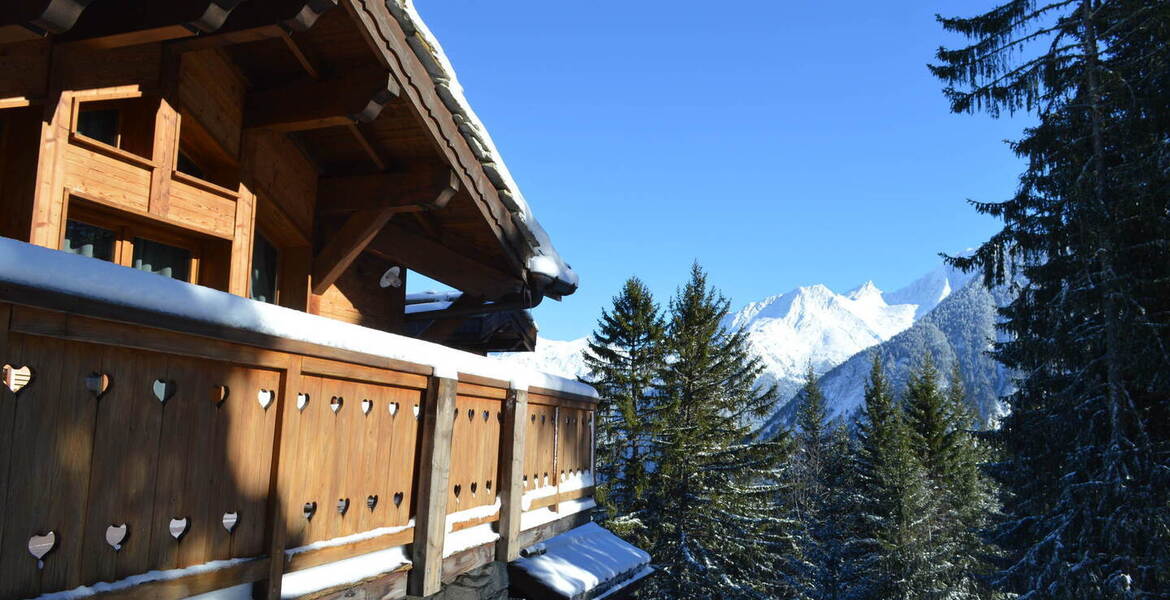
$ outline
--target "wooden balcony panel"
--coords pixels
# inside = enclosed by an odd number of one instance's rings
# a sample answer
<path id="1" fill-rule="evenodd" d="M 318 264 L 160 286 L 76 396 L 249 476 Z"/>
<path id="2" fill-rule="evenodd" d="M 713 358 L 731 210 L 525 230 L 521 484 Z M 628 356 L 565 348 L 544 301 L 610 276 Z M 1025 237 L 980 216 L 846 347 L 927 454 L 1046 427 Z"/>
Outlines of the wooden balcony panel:
<path id="1" fill-rule="evenodd" d="M 210 184 L 201 185 L 185 180 L 181 173 L 170 184 L 169 202 L 163 218 L 179 226 L 225 239 L 232 239 L 236 214 L 236 198 L 229 197 L 230 191 L 209 189 Z"/>
<path id="2" fill-rule="evenodd" d="M 155 570 L 197 565 L 224 559 L 253 559 L 220 570 L 120 592 L 132 597 L 174 598 L 260 579 L 274 567 L 267 559 L 274 524 L 281 535 L 278 550 L 328 542 L 281 558 L 276 573 L 302 569 L 418 540 L 410 524 L 420 479 L 431 466 L 418 455 L 430 385 L 429 367 L 302 343 L 292 344 L 142 312 L 114 310 L 93 299 L 64 300 L 61 292 L 0 287 L 0 348 L 4 364 L 28 365 L 33 376 L 19 394 L 0 388 L 0 425 L 13 434 L 0 440 L 0 485 L 11 490 L 0 507 L 0 596 L 26 597 Z M 441 418 L 450 424 L 450 452 L 433 455 L 449 464 L 449 483 L 442 490 L 442 515 L 493 505 L 501 491 L 504 403 L 510 395 L 503 381 L 480 375 L 447 384 L 452 403 Z M 578 468 L 592 453 L 588 411 L 550 395 L 529 409 L 538 417 L 515 428 L 525 436 L 523 467 L 556 487 L 559 467 Z M 493 559 L 494 542 L 431 563 L 431 573 L 445 580 Z M 27 550 L 28 538 L 51 531 L 59 537 L 42 570 Z M 458 530 L 499 520 L 501 511 L 477 514 L 452 528 Z M 129 534 L 116 551 L 106 539 L 107 528 L 125 523 Z M 589 496 L 592 489 L 554 491 L 553 502 Z M 548 525 L 516 535 L 534 540 L 557 529 Z M 171 531 L 171 519 L 188 519 L 177 541 Z M 234 529 L 223 526 L 224 513 L 238 516 Z M 310 519 L 306 518 L 305 502 L 316 503 Z M 13 301 L 42 305 L 38 308 L 5 304 Z"/>
<path id="3" fill-rule="evenodd" d="M 65 155 L 65 186 L 68 191 L 81 195 L 90 200 L 143 215 L 148 211 L 152 164 L 149 160 L 125 151 L 74 134 Z"/>

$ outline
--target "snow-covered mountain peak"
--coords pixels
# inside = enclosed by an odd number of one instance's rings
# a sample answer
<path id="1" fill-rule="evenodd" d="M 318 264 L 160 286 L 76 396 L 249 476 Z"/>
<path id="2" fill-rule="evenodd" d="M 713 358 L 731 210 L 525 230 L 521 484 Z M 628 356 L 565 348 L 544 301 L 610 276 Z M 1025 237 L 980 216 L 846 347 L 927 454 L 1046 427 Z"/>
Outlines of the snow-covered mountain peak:
<path id="1" fill-rule="evenodd" d="M 846 293 L 846 297 L 852 300 L 858 301 L 869 300 L 879 300 L 884 304 L 883 292 L 871 280 L 865 282 L 860 286 Z"/>

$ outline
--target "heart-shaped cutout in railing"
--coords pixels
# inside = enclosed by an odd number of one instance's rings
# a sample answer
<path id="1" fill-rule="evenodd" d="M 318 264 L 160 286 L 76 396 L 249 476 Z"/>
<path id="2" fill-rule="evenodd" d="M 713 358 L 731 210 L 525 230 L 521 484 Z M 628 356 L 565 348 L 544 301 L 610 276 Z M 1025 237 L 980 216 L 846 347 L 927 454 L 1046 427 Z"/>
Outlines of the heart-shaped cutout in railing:
<path id="1" fill-rule="evenodd" d="M 492 488 L 492 481 L 493 480 L 489 479 L 485 481 L 485 486 L 486 490 L 490 492 Z"/>
<path id="2" fill-rule="evenodd" d="M 223 404 L 228 398 L 230 394 L 230 388 L 225 385 L 216 385 L 211 388 L 210 394 L 210 398 L 213 404 L 217 406 L 222 406 Z"/>
<path id="3" fill-rule="evenodd" d="M 239 522 L 239 516 L 237 512 L 225 512 L 222 517 L 222 525 L 229 534 L 233 533 Z"/>
<path id="4" fill-rule="evenodd" d="M 171 535 L 174 539 L 179 540 L 186 534 L 189 528 L 189 519 L 185 517 L 181 518 L 172 518 L 169 523 L 168 528 Z"/>
<path id="5" fill-rule="evenodd" d="M 115 551 L 119 551 L 123 548 L 123 544 L 128 534 L 128 525 L 124 523 L 122 524 L 112 524 L 107 527 L 105 534 L 105 540 Z"/>
<path id="6" fill-rule="evenodd" d="M 369 399 L 363 399 L 361 402 L 361 409 L 364 415 L 368 415 L 371 411 L 373 407 L 373 401 Z"/>
<path id="7" fill-rule="evenodd" d="M 398 507 L 402 504 L 404 497 L 404 492 L 396 492 L 393 496 L 392 500 L 395 506 Z"/>
<path id="8" fill-rule="evenodd" d="M 298 411 L 303 411 L 309 402 L 310 398 L 309 394 L 303 393 L 299 393 L 297 396 L 297 407 Z"/>
<path id="9" fill-rule="evenodd" d="M 470 490 L 473 496 L 477 494 L 478 484 L 478 483 L 473 481 L 470 485 Z"/>
<path id="10" fill-rule="evenodd" d="M 342 498 L 338 500 L 337 506 L 337 510 L 339 514 L 343 515 L 347 512 L 350 505 L 350 501 L 349 498 Z"/>
<path id="11" fill-rule="evenodd" d="M 37 534 L 30 537 L 28 541 L 28 549 L 31 555 L 37 559 L 37 565 L 39 569 L 44 567 L 44 557 L 56 547 L 56 535 L 54 531 L 49 531 L 44 534 Z"/>
<path id="12" fill-rule="evenodd" d="M 455 484 L 453 490 L 456 499 L 459 499 L 461 494 L 462 488 L 461 484 Z"/>
<path id="13" fill-rule="evenodd" d="M 339 396 L 332 396 L 330 403 L 330 407 L 332 411 L 336 414 L 342 407 L 344 403 L 344 398 Z"/>
<path id="14" fill-rule="evenodd" d="M 165 404 L 175 393 L 177 388 L 175 382 L 159 378 L 152 383 L 152 391 L 154 395 L 160 402 Z"/>
<path id="15" fill-rule="evenodd" d="M 487 422 L 490 417 L 490 411 L 486 410 L 482 410 L 482 418 L 484 422 Z"/>
<path id="16" fill-rule="evenodd" d="M 399 409 L 399 402 L 388 402 L 388 411 L 391 416 L 395 416 Z"/>
<path id="17" fill-rule="evenodd" d="M 303 514 L 307 520 L 311 520 L 315 513 L 317 509 L 317 504 L 315 501 L 311 501 L 305 503 L 303 507 Z"/>
<path id="18" fill-rule="evenodd" d="M 275 398 L 275 393 L 273 390 L 263 389 L 259 389 L 257 395 L 257 399 L 261 407 L 265 410 L 272 404 Z"/>
<path id="19" fill-rule="evenodd" d="M 474 419 L 475 412 L 474 409 L 469 408 L 467 411 L 468 419 L 470 420 Z"/>
<path id="20" fill-rule="evenodd" d="M 369 495 L 366 500 L 366 504 L 369 510 L 374 510 L 378 503 L 379 499 L 378 495 Z"/>
<path id="21" fill-rule="evenodd" d="M 94 372 L 85 377 L 85 384 L 86 388 L 95 398 L 99 399 L 108 391 L 110 384 L 110 377 L 103 373 Z"/>
<path id="22" fill-rule="evenodd" d="M 0 376 L 3 380 L 3 384 L 11 390 L 14 394 L 18 393 L 32 381 L 34 375 L 32 370 L 29 366 L 15 367 L 5 363 L 0 369 Z"/>
<path id="23" fill-rule="evenodd" d="M 419 417 L 420 412 L 420 408 L 418 404 L 413 405 L 413 414 L 416 419 Z"/>

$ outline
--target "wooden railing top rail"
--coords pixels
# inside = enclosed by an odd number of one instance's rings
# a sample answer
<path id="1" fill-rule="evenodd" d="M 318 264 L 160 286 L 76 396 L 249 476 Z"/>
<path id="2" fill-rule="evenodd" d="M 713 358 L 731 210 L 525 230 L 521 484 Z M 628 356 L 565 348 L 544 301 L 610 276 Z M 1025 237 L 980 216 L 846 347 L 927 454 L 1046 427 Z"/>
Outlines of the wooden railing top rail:
<path id="1" fill-rule="evenodd" d="M 497 388 L 530 390 L 534 394 L 591 406 L 598 399 L 595 389 L 582 383 L 435 344 L 256 301 L 153 274 L 0 237 L 0 301 L 160 329 L 279 351 L 426 376 L 446 377 L 470 384 Z"/>

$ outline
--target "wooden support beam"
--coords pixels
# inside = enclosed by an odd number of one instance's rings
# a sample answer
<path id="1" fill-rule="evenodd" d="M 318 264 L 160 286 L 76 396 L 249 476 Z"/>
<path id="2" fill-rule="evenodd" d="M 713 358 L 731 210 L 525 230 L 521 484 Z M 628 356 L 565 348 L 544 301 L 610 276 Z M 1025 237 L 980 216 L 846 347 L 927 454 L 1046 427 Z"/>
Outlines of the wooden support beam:
<path id="1" fill-rule="evenodd" d="M 318 295 L 323 294 L 340 276 L 365 249 L 392 217 L 395 212 L 391 209 L 384 208 L 359 211 L 350 216 L 344 224 L 334 234 L 332 238 L 314 259 L 312 291 Z"/>
<path id="2" fill-rule="evenodd" d="M 393 75 L 381 67 L 351 71 L 331 79 L 317 80 L 310 78 L 277 88 L 253 93 L 247 97 L 245 112 L 245 128 L 260 128 L 281 131 L 298 131 L 373 121 L 379 114 L 384 106 L 400 94 L 400 87 Z"/>
<path id="3" fill-rule="evenodd" d="M 4 9 L 0 13 L 0 27 L 19 26 L 35 36 L 62 33 L 73 27 L 82 13 L 94 0 L 13 0 L 5 3 Z"/>
<path id="4" fill-rule="evenodd" d="M 395 212 L 415 212 L 442 209 L 459 190 L 460 181 L 456 173 L 448 168 L 437 172 L 430 169 L 411 169 L 406 172 L 338 177 L 327 177 L 319 179 L 317 209 L 319 214 L 343 213 L 377 208 L 391 209 Z"/>
<path id="5" fill-rule="evenodd" d="M 527 390 L 509 390 L 508 396 L 504 404 L 504 420 L 500 441 L 501 454 L 500 471 L 500 483 L 501 507 L 499 529 L 500 538 L 496 550 L 496 560 L 508 563 L 519 558 L 520 547 L 519 543 L 523 488 L 523 462 L 525 454 L 525 438 L 527 415 Z"/>
<path id="6" fill-rule="evenodd" d="M 412 546 L 412 568 L 408 582 L 408 593 L 417 596 L 429 596 L 440 591 L 442 574 L 443 548 L 445 542 L 447 505 L 452 443 L 453 421 L 450 416 L 455 409 L 457 380 L 443 377 L 431 377 L 423 407 L 423 422 L 419 446 L 419 470 L 417 468 L 415 536 Z"/>
<path id="7" fill-rule="evenodd" d="M 436 241 L 389 223 L 368 247 L 371 252 L 394 263 L 403 265 L 426 276 L 468 293 L 475 294 L 491 300 L 522 290 L 525 283 L 517 276 L 510 275 L 456 252 Z"/>
<path id="8" fill-rule="evenodd" d="M 291 36 L 288 32 L 281 29 L 281 37 L 289 51 L 305 71 L 307 75 L 313 79 L 320 79 L 321 74 L 314 61 L 310 59 L 304 50 Z"/>
<path id="9" fill-rule="evenodd" d="M 444 319 L 436 319 L 417 337 L 424 340 L 442 344 L 458 329 L 464 319 L 458 318 L 448 318 Z M 450 309 L 472 309 L 477 306 L 483 306 L 483 298 L 469 294 L 464 294 L 451 304 Z M 425 319 L 425 312 L 420 319 Z"/>
<path id="10" fill-rule="evenodd" d="M 243 0 L 169 0 L 165 2 L 146 2 L 128 11 L 124 3 L 97 3 L 66 33 L 62 35 L 62 40 L 79 43 L 88 47 L 105 49 L 161 42 L 215 32 L 222 27 L 230 14 Z"/>
<path id="11" fill-rule="evenodd" d="M 380 171 L 386 171 L 387 165 L 381 154 L 373 145 L 364 131 L 355 124 L 350 123 L 347 127 L 351 134 L 362 148 L 376 168 Z"/>

